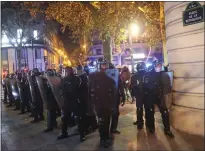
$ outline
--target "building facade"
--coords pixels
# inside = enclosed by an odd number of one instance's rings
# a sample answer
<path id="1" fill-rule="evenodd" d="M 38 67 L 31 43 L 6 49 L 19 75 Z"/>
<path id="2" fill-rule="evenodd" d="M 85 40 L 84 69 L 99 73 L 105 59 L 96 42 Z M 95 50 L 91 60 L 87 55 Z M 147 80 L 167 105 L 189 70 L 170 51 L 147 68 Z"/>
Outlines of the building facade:
<path id="1" fill-rule="evenodd" d="M 147 56 L 152 57 L 154 57 L 163 62 L 163 57 L 162 48 L 161 46 L 153 47 L 150 48 L 146 43 L 134 43 L 133 42 L 132 47 L 134 62 L 135 66 L 139 60 L 140 61 L 143 60 L 147 58 Z M 112 62 L 116 67 L 117 65 L 124 66 L 122 65 L 128 66 L 131 70 L 131 59 L 130 48 L 128 44 L 121 44 L 120 48 L 121 50 L 120 52 L 115 50 L 115 48 L 112 48 L 112 54 L 113 58 Z M 101 44 L 97 44 L 99 45 L 94 45 L 90 48 L 91 52 L 90 56 L 88 58 L 90 61 L 94 61 L 98 59 L 99 58 L 103 58 L 103 45 Z"/>
<path id="2" fill-rule="evenodd" d="M 31 69 L 36 68 L 37 68 L 41 71 L 45 71 L 46 69 L 51 68 L 57 69 L 59 64 L 60 64 L 60 56 L 54 51 L 49 46 L 43 38 L 36 39 L 34 38 L 30 41 L 26 42 L 22 48 L 21 53 L 21 69 L 33 70 Z M 6 36 L 2 31 L 1 48 L 1 73 L 6 72 L 11 73 L 15 72 L 18 68 L 17 67 L 18 62 L 17 57 L 17 52 L 15 48 L 10 43 L 10 42 Z M 36 37 L 37 31 L 34 31 L 32 36 Z"/>
<path id="3" fill-rule="evenodd" d="M 175 128 L 184 132 L 200 135 L 204 136 L 204 20 L 201 22 L 197 22 L 185 26 L 184 23 L 195 20 L 200 18 L 204 14 L 199 14 L 199 11 L 195 10 L 200 8 L 200 6 L 204 7 L 204 2 L 199 2 L 165 2 L 165 15 L 166 37 L 167 41 L 166 45 L 168 52 L 168 60 L 170 67 L 174 72 L 173 88 L 174 92 L 174 96 L 173 103 L 172 107 L 170 111 L 170 115 L 171 125 Z M 187 9 L 189 5 L 191 7 L 191 12 L 190 10 L 188 18 L 183 24 L 183 12 Z M 205 11 L 203 9 L 202 13 Z"/>

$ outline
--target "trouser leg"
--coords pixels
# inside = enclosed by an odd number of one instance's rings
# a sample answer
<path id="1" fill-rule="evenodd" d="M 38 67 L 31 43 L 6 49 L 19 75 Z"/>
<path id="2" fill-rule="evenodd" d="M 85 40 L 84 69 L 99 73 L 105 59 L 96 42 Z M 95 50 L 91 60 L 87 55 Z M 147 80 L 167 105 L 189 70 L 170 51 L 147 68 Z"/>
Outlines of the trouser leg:
<path id="1" fill-rule="evenodd" d="M 136 122 L 138 129 L 142 129 L 144 124 L 143 115 L 143 107 L 138 107 L 137 110 L 137 122 Z"/>
<path id="2" fill-rule="evenodd" d="M 26 100 L 21 100 L 20 103 L 20 108 L 21 112 L 19 113 L 23 113 L 21 114 L 25 113 L 25 102 L 24 101 Z"/>
<path id="3" fill-rule="evenodd" d="M 169 112 L 167 108 L 163 108 L 159 106 L 160 110 L 163 123 L 164 127 L 164 131 L 165 135 L 167 135 L 171 137 L 175 137 L 174 136 L 170 130 L 169 114 Z"/>
<path id="4" fill-rule="evenodd" d="M 152 134 L 153 133 L 155 132 L 155 125 L 154 121 L 155 123 L 154 116 L 154 107 L 149 107 L 151 108 L 145 108 L 145 112 L 146 126 Z"/>
<path id="5" fill-rule="evenodd" d="M 6 88 L 4 88 L 4 103 L 7 103 L 7 94 L 8 96 Z"/>
<path id="6" fill-rule="evenodd" d="M 80 141 L 84 141 L 85 137 L 85 133 L 87 128 L 86 119 L 86 115 L 81 115 L 79 118 L 79 127 L 80 137 Z"/>
<path id="7" fill-rule="evenodd" d="M 37 111 L 38 109 L 39 120 L 44 120 L 43 111 L 43 102 L 40 100 L 38 100 L 38 107 Z"/>
<path id="8" fill-rule="evenodd" d="M 57 137 L 59 138 L 57 139 L 63 139 L 67 137 L 68 137 L 67 129 L 68 127 L 69 112 L 66 112 L 62 110 L 61 113 L 61 127 L 62 125 L 61 130 L 61 135 Z"/>
<path id="9" fill-rule="evenodd" d="M 118 123 L 119 115 L 119 106 L 117 106 L 116 109 L 115 113 L 112 115 L 111 124 L 111 132 L 116 132 L 117 130 Z"/>

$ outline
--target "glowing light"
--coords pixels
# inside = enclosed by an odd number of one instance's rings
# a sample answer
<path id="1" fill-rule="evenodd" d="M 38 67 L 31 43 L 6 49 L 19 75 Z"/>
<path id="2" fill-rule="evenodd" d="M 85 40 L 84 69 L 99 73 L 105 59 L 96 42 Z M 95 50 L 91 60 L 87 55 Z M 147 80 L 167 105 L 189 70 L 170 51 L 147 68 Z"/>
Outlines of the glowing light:
<path id="1" fill-rule="evenodd" d="M 22 35 L 22 29 L 17 29 L 17 38 L 20 39 Z"/>
<path id="2" fill-rule="evenodd" d="M 145 54 L 144 53 L 141 53 L 137 54 L 133 54 L 133 58 L 136 59 L 141 59 L 145 58 Z"/>
<path id="3" fill-rule="evenodd" d="M 130 26 L 130 31 L 132 36 L 136 36 L 140 34 L 139 33 L 140 30 L 138 25 L 134 23 L 133 22 Z"/>
<path id="4" fill-rule="evenodd" d="M 83 45 L 84 50 L 86 47 L 86 45 Z"/>
<path id="5" fill-rule="evenodd" d="M 33 32 L 33 36 L 36 41 L 38 38 L 38 34 L 37 30 L 34 30 Z"/>
<path id="6" fill-rule="evenodd" d="M 146 66 L 147 68 L 151 66 L 153 64 L 149 63 L 146 63 Z"/>

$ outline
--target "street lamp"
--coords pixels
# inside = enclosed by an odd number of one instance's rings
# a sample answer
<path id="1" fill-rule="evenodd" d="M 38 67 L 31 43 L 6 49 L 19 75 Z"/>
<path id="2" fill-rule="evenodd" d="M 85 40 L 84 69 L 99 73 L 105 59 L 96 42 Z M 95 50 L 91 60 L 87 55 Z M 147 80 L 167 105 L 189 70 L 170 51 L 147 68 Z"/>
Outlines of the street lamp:
<path id="1" fill-rule="evenodd" d="M 129 43 L 131 55 L 131 62 L 132 66 L 131 70 L 132 68 L 132 73 L 134 73 L 134 60 L 133 56 L 132 41 L 132 37 L 134 36 L 138 36 L 140 32 L 140 30 L 139 26 L 135 23 L 131 23 L 129 26 Z"/>

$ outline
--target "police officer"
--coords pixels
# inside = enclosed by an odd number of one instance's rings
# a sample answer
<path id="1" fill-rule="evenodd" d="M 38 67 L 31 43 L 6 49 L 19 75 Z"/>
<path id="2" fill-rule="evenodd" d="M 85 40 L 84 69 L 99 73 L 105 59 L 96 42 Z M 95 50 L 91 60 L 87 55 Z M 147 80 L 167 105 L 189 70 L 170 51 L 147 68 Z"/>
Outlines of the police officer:
<path id="1" fill-rule="evenodd" d="M 116 109 L 117 99 L 117 89 L 115 80 L 111 78 L 107 75 L 106 70 L 108 67 L 108 63 L 104 62 L 98 62 L 98 67 L 99 71 L 91 74 L 89 80 L 90 78 L 90 85 L 91 99 L 89 100 L 88 107 L 88 112 L 92 110 L 92 105 L 94 105 L 95 109 L 98 119 L 99 126 L 100 140 L 100 144 L 105 148 L 109 145 L 110 137 L 110 121 L 111 117 L 113 114 L 113 108 L 114 110 Z"/>
<path id="2" fill-rule="evenodd" d="M 20 112 L 21 110 L 20 114 L 24 114 L 25 112 L 25 107 L 27 110 L 27 112 L 30 112 L 30 106 L 29 102 L 28 89 L 30 88 L 26 87 L 26 79 L 24 75 L 24 73 L 18 73 L 17 76 L 17 83 L 20 96 Z"/>
<path id="3" fill-rule="evenodd" d="M 46 95 L 47 93 L 46 98 L 48 100 L 44 100 L 47 101 L 47 129 L 44 130 L 44 132 L 49 132 L 54 130 L 52 129 L 57 127 L 56 114 L 56 110 L 58 105 L 57 104 L 54 96 L 50 86 L 46 78 L 44 76 L 43 79 L 43 84 L 45 85 L 46 91 Z M 48 76 L 56 76 L 55 71 L 51 69 L 48 69 L 45 74 Z"/>
<path id="4" fill-rule="evenodd" d="M 165 103 L 165 97 L 163 83 L 164 83 L 163 79 L 164 73 L 162 72 L 157 68 L 159 64 L 157 61 L 155 61 L 150 69 L 151 69 L 150 72 L 147 72 L 144 77 L 144 85 L 145 97 L 144 102 L 145 110 L 146 126 L 152 134 L 153 133 L 155 132 L 154 115 L 155 111 L 154 110 L 154 104 L 157 105 L 160 111 L 162 118 L 162 119 L 164 126 L 164 133 L 170 137 L 174 137 L 174 136 L 170 130 L 169 117 L 169 112 Z"/>
<path id="5" fill-rule="evenodd" d="M 36 80 L 36 78 L 35 77 L 40 75 L 41 74 L 38 69 L 39 68 L 34 68 L 31 73 L 31 80 L 33 80 L 29 82 L 31 82 L 30 85 L 31 89 L 32 87 L 31 91 L 32 91 L 31 94 L 33 105 L 33 112 L 34 120 L 31 121 L 31 123 L 33 123 L 44 120 L 43 111 L 43 103 L 40 93 Z M 31 85 L 32 83 L 32 86 Z"/>
<path id="6" fill-rule="evenodd" d="M 139 62 L 136 67 L 137 71 L 138 72 L 134 74 L 131 79 L 131 83 L 130 88 L 134 97 L 136 98 L 136 106 L 137 110 L 136 111 L 137 121 L 132 124 L 137 125 L 137 127 L 139 130 L 143 128 L 144 123 L 143 118 L 143 98 L 144 94 L 143 89 L 143 80 L 145 73 L 146 68 L 146 64 L 143 62 Z"/>
<path id="7" fill-rule="evenodd" d="M 87 116 L 87 121 L 88 127 L 87 125 L 88 130 L 87 128 L 87 133 L 89 133 L 96 130 L 98 127 L 96 116 L 94 112 L 92 114 L 88 115 Z M 83 67 L 85 68 L 83 69 L 85 73 L 84 75 L 86 75 L 88 79 L 88 85 L 90 88 L 89 81 L 89 74 L 90 70 L 88 66 L 87 65 Z M 89 92 L 88 91 L 89 94 L 89 98 L 87 99 L 90 99 L 90 89 L 88 90 Z"/>
<path id="8" fill-rule="evenodd" d="M 84 73 L 83 68 L 81 65 L 78 65 L 77 68 L 77 74 L 78 76 L 81 80 L 81 82 L 79 90 L 79 101 L 78 106 L 79 106 L 77 115 L 79 124 L 78 126 L 79 126 L 80 137 L 80 141 L 84 141 L 85 139 L 85 134 L 88 128 L 87 125 L 88 127 L 86 112 L 86 108 L 89 97 L 89 91 L 88 82 L 88 78 L 86 74 Z"/>
<path id="9" fill-rule="evenodd" d="M 56 101 L 56 115 L 57 117 L 61 116 L 61 111 Z M 61 75 L 57 73 L 55 69 L 52 69 L 53 71 L 54 76 L 58 76 L 61 77 Z"/>
<path id="10" fill-rule="evenodd" d="M 125 103 L 125 94 L 122 80 L 121 79 L 119 74 L 118 83 L 117 99 L 117 101 L 114 111 L 112 115 L 111 124 L 111 133 L 118 134 L 120 134 L 120 132 L 121 131 L 117 130 L 119 115 L 120 114 L 119 111 L 119 105 L 121 104 L 123 107 Z M 109 69 L 113 69 L 115 68 L 113 64 L 111 63 L 109 63 Z"/>
<path id="11" fill-rule="evenodd" d="M 4 97 L 3 102 L 5 104 L 9 103 L 7 101 L 7 96 L 8 94 L 6 86 L 6 76 L 4 72 L 3 77 L 2 84 L 4 93 Z"/>
<path id="12" fill-rule="evenodd" d="M 62 85 L 60 89 L 65 102 L 64 101 L 64 106 L 62 109 L 61 116 L 62 128 L 61 135 L 57 138 L 59 139 L 63 139 L 67 137 L 68 137 L 67 129 L 70 119 L 70 114 L 73 113 L 76 115 L 78 114 L 79 93 L 79 89 L 80 87 L 81 81 L 79 77 L 74 75 L 74 72 L 72 67 L 65 67 L 64 72 L 64 77 L 62 80 Z"/>

